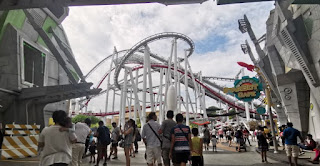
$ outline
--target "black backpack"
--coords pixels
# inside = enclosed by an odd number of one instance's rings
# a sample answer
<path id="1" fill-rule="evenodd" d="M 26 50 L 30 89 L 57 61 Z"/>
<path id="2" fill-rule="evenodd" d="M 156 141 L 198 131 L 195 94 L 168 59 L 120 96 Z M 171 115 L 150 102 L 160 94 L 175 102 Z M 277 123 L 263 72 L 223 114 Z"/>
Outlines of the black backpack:
<path id="1" fill-rule="evenodd" d="M 103 132 L 99 133 L 99 137 L 100 143 L 105 145 L 109 145 L 111 141 L 110 134 L 110 133 L 109 129 L 105 126 L 101 127 L 104 129 Z"/>

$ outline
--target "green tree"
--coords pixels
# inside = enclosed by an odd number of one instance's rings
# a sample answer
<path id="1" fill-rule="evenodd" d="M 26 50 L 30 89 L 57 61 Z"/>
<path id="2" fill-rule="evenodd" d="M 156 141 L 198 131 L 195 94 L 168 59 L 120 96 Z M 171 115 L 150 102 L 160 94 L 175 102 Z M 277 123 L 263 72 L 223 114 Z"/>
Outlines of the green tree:
<path id="1" fill-rule="evenodd" d="M 90 118 L 91 120 L 91 124 L 93 125 L 97 124 L 100 120 L 100 119 L 94 116 L 80 115 L 80 114 L 72 118 L 72 122 L 74 123 L 81 122 L 85 122 L 83 121 L 87 118 Z"/>
<path id="2" fill-rule="evenodd" d="M 236 110 L 233 108 L 229 110 L 229 113 L 236 113 Z M 233 119 L 237 116 L 236 115 L 233 115 L 229 116 L 229 119 Z"/>
<path id="3" fill-rule="evenodd" d="M 198 128 L 198 125 L 191 122 L 189 124 L 191 125 L 188 127 L 193 128 Z"/>
<path id="4" fill-rule="evenodd" d="M 140 118 L 137 118 L 136 121 L 137 128 L 141 128 L 141 125 Z"/>

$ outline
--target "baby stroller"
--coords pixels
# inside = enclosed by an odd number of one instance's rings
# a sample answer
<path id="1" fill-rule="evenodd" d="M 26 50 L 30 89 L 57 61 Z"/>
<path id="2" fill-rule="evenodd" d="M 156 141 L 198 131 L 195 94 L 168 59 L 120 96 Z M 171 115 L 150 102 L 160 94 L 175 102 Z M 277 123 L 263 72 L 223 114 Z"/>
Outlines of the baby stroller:
<path id="1" fill-rule="evenodd" d="M 239 139 L 240 145 L 240 150 L 239 151 L 242 149 L 244 149 L 246 153 L 247 149 L 246 151 L 246 145 L 245 142 L 243 138 L 241 138 Z M 237 152 L 238 150 L 238 145 L 236 148 Z"/>

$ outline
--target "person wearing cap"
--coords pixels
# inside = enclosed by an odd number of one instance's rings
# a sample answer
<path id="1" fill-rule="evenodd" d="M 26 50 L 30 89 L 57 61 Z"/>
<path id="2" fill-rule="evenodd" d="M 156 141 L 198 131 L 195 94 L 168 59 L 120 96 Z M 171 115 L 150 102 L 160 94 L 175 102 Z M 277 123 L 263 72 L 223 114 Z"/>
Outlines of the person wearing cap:
<path id="1" fill-rule="evenodd" d="M 72 159 L 71 166 L 80 166 L 82 162 L 82 158 L 85 151 L 85 144 L 87 136 L 90 135 L 91 131 L 90 127 L 91 123 L 91 120 L 88 118 L 86 118 L 83 124 L 80 122 L 75 124 L 75 134 L 77 137 L 77 141 L 76 143 L 72 145 Z"/>

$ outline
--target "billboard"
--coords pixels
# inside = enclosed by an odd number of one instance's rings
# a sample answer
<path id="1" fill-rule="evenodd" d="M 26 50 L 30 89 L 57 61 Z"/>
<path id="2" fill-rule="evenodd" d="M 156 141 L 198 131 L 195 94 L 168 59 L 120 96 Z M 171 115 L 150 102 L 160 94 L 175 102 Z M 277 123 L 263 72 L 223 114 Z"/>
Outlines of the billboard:
<path id="1" fill-rule="evenodd" d="M 257 99 L 262 94 L 259 92 L 263 90 L 262 85 L 258 79 L 254 77 L 250 78 L 249 76 L 245 76 L 241 78 L 243 79 L 237 80 L 234 83 L 234 87 L 230 88 L 225 88 L 223 89 L 224 93 L 230 94 L 234 94 L 236 98 L 245 102 L 249 102 L 253 100 L 253 99 Z"/>

